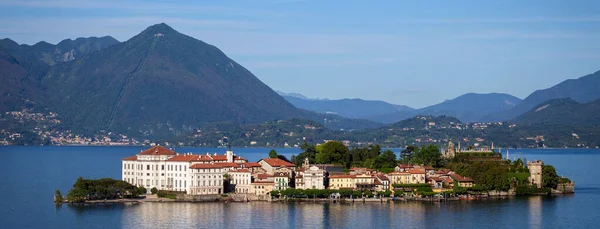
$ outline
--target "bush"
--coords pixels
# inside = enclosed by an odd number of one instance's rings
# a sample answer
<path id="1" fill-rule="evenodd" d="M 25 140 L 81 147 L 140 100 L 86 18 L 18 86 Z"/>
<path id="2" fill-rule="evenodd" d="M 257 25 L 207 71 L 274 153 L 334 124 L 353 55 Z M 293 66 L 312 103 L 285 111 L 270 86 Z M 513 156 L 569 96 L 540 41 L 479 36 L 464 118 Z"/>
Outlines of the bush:
<path id="1" fill-rule="evenodd" d="M 157 194 L 158 190 L 156 187 L 154 187 L 151 189 L 151 193 L 153 194 Z"/>
<path id="2" fill-rule="evenodd" d="M 177 196 L 175 192 L 173 192 L 162 190 L 160 190 L 156 192 L 157 196 L 157 197 L 161 198 L 176 199 Z"/>
<path id="3" fill-rule="evenodd" d="M 139 187 L 139 192 L 137 192 L 141 194 L 139 195 L 143 195 L 147 193 L 147 189 L 144 187 Z"/>
<path id="4" fill-rule="evenodd" d="M 54 201 L 57 203 L 61 203 L 63 201 L 63 197 L 60 191 L 60 190 L 57 189 L 55 192 L 55 197 Z"/>

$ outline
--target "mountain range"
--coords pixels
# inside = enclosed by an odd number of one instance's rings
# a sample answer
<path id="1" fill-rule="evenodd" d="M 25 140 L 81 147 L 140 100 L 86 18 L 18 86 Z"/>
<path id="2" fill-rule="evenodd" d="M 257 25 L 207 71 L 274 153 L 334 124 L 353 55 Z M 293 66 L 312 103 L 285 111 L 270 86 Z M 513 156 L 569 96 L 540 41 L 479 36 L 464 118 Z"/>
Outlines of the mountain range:
<path id="1" fill-rule="evenodd" d="M 591 117 L 597 113 L 593 105 L 600 96 L 600 72 L 564 82 L 548 89 L 536 91 L 522 101 L 517 97 L 499 93 L 481 94 L 469 93 L 434 105 L 419 109 L 384 102 L 358 99 L 311 99 L 297 93 L 276 92 L 262 82 L 248 70 L 230 58 L 216 47 L 178 32 L 162 22 L 149 27 L 127 41 L 120 42 L 111 37 L 66 39 L 55 45 L 45 42 L 39 42 L 34 45 L 21 45 L 7 38 L 0 40 L 0 105 L 0 112 L 18 110 L 24 107 L 58 113 L 62 121 L 61 128 L 80 133 L 95 133 L 102 130 L 115 131 L 134 136 L 160 138 L 189 133 L 200 127 L 219 123 L 230 122 L 239 125 L 267 123 L 279 120 L 313 120 L 327 128 L 339 130 L 386 129 L 385 124 L 395 123 L 416 116 L 452 116 L 463 122 L 494 121 L 509 121 L 517 123 L 538 123 L 542 120 L 560 121 L 559 117 L 584 117 L 576 112 L 589 112 L 590 122 L 597 122 Z M 554 101 L 540 112 L 531 113 L 531 109 L 549 100 L 570 97 L 574 101 L 562 100 Z M 549 113 L 555 107 L 570 109 L 573 113 L 566 114 L 556 111 Z M 372 135 L 377 139 L 383 136 Z"/>
<path id="2" fill-rule="evenodd" d="M 495 93 L 484 94 L 468 93 L 460 96 L 437 104 L 419 109 L 415 109 L 407 106 L 391 104 L 383 101 L 371 101 L 359 99 L 341 99 L 337 100 L 321 99 L 310 99 L 298 93 L 289 93 L 291 94 L 280 93 L 286 100 L 297 107 L 320 113 L 334 113 L 347 118 L 360 118 L 382 123 L 393 123 L 418 115 L 429 115 L 438 116 L 442 115 L 455 117 L 459 119 L 463 122 L 478 122 L 491 115 L 505 112 L 514 108 L 522 100 L 509 94 Z"/>

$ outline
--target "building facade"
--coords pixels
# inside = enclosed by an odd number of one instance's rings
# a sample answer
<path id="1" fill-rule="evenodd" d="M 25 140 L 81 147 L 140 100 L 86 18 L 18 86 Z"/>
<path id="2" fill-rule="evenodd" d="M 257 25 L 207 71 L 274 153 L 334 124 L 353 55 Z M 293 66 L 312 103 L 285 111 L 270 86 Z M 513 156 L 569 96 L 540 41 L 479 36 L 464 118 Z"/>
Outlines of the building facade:
<path id="1" fill-rule="evenodd" d="M 227 171 L 241 167 L 248 161 L 233 154 L 233 151 L 229 150 L 224 155 L 210 154 L 203 155 L 187 153 L 185 154 L 178 154 L 171 150 L 158 145 L 149 149 L 142 151 L 134 156 L 122 159 L 122 180 L 136 186 L 144 187 L 148 190 L 155 188 L 160 190 L 177 191 L 184 192 L 188 194 L 216 194 L 224 192 L 223 181 L 223 176 Z"/>

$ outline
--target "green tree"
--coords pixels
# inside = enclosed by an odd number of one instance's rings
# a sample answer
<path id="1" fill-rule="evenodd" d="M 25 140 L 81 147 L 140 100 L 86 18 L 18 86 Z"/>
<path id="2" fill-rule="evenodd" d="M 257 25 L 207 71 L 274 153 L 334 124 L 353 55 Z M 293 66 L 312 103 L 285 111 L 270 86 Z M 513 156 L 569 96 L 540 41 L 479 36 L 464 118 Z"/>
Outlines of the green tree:
<path id="1" fill-rule="evenodd" d="M 330 141 L 326 143 L 319 146 L 320 150 L 316 155 L 316 162 L 321 164 L 336 163 L 344 163 L 344 157 L 349 151 L 347 147 L 342 143 L 338 141 Z M 346 163 L 345 167 L 350 167 L 350 165 Z"/>
<path id="2" fill-rule="evenodd" d="M 412 163 L 417 164 L 421 164 L 428 165 L 436 167 L 442 167 L 443 165 L 443 161 L 441 156 L 442 156 L 438 147 L 434 145 L 429 145 L 420 149 L 419 151 L 415 152 L 411 161 Z"/>
<path id="3" fill-rule="evenodd" d="M 153 194 L 156 194 L 158 191 L 159 190 L 155 187 L 154 186 L 151 190 L 152 195 Z"/>
<path id="4" fill-rule="evenodd" d="M 401 153 L 401 159 L 403 162 L 404 163 L 409 163 L 411 160 L 413 156 L 414 152 L 418 150 L 418 148 L 412 145 L 410 145 L 405 148 L 407 149 L 402 150 Z"/>
<path id="5" fill-rule="evenodd" d="M 55 192 L 55 197 L 54 201 L 57 203 L 62 203 L 63 201 L 63 197 L 60 191 L 60 190 L 57 189 Z"/>
<path id="6" fill-rule="evenodd" d="M 552 188 L 556 188 L 560 180 L 560 178 L 557 174 L 555 168 L 551 165 L 544 165 L 542 169 L 542 183 L 543 187 Z"/>
<path id="7" fill-rule="evenodd" d="M 277 152 L 273 149 L 271 149 L 268 154 L 269 154 L 269 158 L 278 158 L 278 156 Z"/>
<path id="8" fill-rule="evenodd" d="M 375 159 L 374 168 L 380 169 L 383 168 L 394 168 L 396 165 L 396 155 L 393 151 L 389 150 L 385 150 L 384 152 Z"/>

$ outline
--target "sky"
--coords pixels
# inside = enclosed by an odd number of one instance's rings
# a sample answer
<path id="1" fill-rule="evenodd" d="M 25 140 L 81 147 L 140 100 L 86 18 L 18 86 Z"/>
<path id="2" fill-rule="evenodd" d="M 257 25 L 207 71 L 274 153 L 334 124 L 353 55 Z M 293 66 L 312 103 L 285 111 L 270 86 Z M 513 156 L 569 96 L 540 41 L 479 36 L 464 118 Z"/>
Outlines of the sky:
<path id="1" fill-rule="evenodd" d="M 534 91 L 550 87 L 567 79 L 577 78 L 600 70 L 600 1 L 511 1 L 358 1 L 288 0 L 200 1 L 32 0 L 0 0 L 0 38 L 10 38 L 21 44 L 34 44 L 42 40 L 55 44 L 66 38 L 71 38 L 109 35 L 124 42 L 152 24 L 164 22 L 180 32 L 216 46 L 234 60 L 247 68 L 274 90 L 300 93 L 308 97 L 333 99 L 350 98 L 377 100 L 419 108 L 438 103 L 468 93 L 505 93 L 524 98 Z"/>

